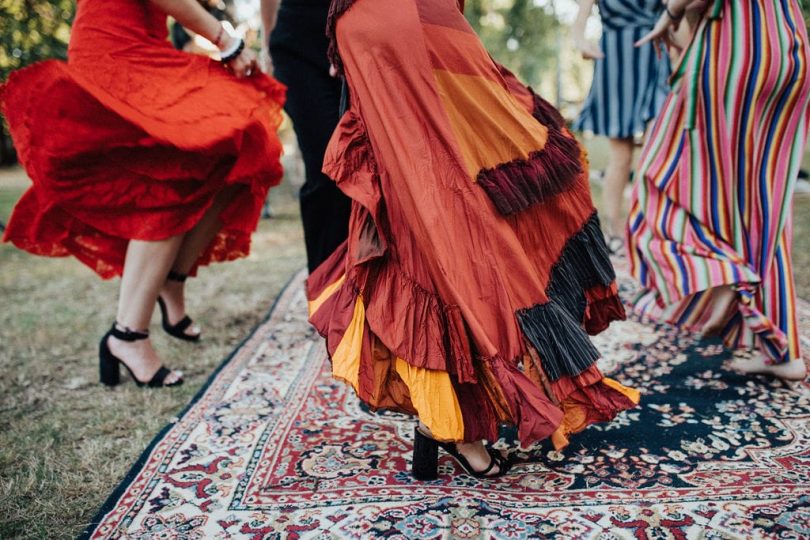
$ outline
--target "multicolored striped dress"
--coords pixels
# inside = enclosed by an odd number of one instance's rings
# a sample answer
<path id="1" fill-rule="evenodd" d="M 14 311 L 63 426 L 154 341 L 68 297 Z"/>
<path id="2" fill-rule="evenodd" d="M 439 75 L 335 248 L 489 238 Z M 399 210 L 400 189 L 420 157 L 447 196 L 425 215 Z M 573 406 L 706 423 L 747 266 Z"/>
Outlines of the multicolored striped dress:
<path id="1" fill-rule="evenodd" d="M 323 169 L 353 201 L 348 241 L 312 274 L 308 282 L 311 322 L 326 339 L 334 376 L 349 383 L 370 407 L 392 409 L 418 415 L 437 439 L 455 441 L 496 440 L 500 423 L 514 424 L 524 446 L 549 437 L 559 447 L 566 445 L 569 435 L 636 405 L 638 393 L 604 377 L 596 365 L 598 353 L 587 336 L 604 330 L 611 321 L 625 317 L 590 194 L 584 156 L 557 111 L 490 58 L 454 0 L 336 0 L 331 7 L 329 31 L 333 38 L 333 62 L 345 72 L 351 101 L 327 149 Z"/>
<path id="2" fill-rule="evenodd" d="M 775 363 L 800 357 L 791 256 L 792 196 L 808 134 L 810 87 L 808 64 L 810 48 L 800 5 L 796 0 L 716 0 L 711 3 L 674 75 L 674 87 L 644 149 L 629 222 L 628 244 L 632 271 L 646 289 L 635 303 L 638 310 L 659 319 L 690 327 L 700 327 L 710 316 L 708 288 L 733 285 L 740 293 L 735 312 L 721 334 L 729 348 L 759 348 Z"/>
<path id="3" fill-rule="evenodd" d="M 574 129 L 614 138 L 626 138 L 643 135 L 649 121 L 657 116 L 670 90 L 668 82 L 671 66 L 667 55 L 657 55 L 652 44 L 636 47 L 635 43 L 653 28 L 663 8 L 662 0 L 599 0 L 598 4 L 602 29 L 600 45 L 605 57 L 594 61 L 593 81 L 582 111 L 574 124 Z"/>

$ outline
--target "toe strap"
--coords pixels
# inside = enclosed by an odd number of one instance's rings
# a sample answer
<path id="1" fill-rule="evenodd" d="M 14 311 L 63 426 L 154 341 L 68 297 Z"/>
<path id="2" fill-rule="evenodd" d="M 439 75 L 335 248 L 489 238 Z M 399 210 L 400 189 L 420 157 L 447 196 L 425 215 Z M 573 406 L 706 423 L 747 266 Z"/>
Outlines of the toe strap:
<path id="1" fill-rule="evenodd" d="M 497 463 L 499 470 L 500 474 L 506 473 L 510 470 L 512 466 L 512 462 L 507 458 L 503 456 L 500 452 L 492 447 L 488 447 L 487 450 L 493 461 L 492 462 L 493 464 Z M 490 468 L 493 466 L 491 464 Z"/>
<path id="2" fill-rule="evenodd" d="M 177 323 L 171 326 L 172 330 L 178 332 L 183 332 L 190 327 L 193 323 L 192 319 L 187 315 Z"/>
<path id="3" fill-rule="evenodd" d="M 490 472 L 496 467 L 494 466 L 500 466 L 500 461 L 494 456 L 492 452 L 489 452 L 491 458 L 489 466 L 485 470 L 481 471 L 476 471 L 476 476 L 482 477 L 486 477 L 490 476 Z M 499 470 L 494 476 L 502 474 L 503 471 Z"/>
<path id="4" fill-rule="evenodd" d="M 149 382 L 147 386 L 152 387 L 175 386 L 183 383 L 182 377 L 178 378 L 178 380 L 168 384 L 164 384 L 166 379 L 173 372 L 164 366 L 161 366 Z"/>

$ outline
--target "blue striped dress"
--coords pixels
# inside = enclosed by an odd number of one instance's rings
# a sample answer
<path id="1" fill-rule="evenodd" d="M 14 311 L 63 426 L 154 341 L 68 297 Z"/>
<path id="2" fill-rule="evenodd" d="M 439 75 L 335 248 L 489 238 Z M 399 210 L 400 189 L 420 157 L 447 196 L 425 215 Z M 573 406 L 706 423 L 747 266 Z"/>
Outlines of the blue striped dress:
<path id="1" fill-rule="evenodd" d="M 626 138 L 643 134 L 648 121 L 656 117 L 661 109 L 669 91 L 668 79 L 670 72 L 670 61 L 664 54 L 658 59 L 651 43 L 637 49 L 633 44 L 651 30 L 662 10 L 661 0 L 599 0 L 599 9 L 603 30 L 600 45 L 605 58 L 595 60 L 593 82 L 582 112 L 574 124 L 574 130 L 587 131 L 613 138 Z"/>

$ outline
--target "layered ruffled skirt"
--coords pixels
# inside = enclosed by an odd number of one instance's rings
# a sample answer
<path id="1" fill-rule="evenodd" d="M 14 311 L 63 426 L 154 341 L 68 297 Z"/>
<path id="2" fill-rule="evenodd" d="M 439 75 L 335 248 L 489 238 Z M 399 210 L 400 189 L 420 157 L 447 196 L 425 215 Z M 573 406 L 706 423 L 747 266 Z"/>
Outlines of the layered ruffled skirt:
<path id="1" fill-rule="evenodd" d="M 595 364 L 599 354 L 588 339 L 625 315 L 589 191 L 583 153 L 554 109 L 490 59 L 453 0 L 361 0 L 333 3 L 330 22 L 340 55 L 333 61 L 344 70 L 352 98 L 326 153 L 324 170 L 353 201 L 349 240 L 308 279 L 311 321 L 326 339 L 335 377 L 348 381 L 368 405 L 416 414 L 440 440 L 495 440 L 500 422 L 516 425 L 523 445 L 551 437 L 558 448 L 566 444 L 568 435 L 636 405 L 638 393 L 604 377 Z"/>

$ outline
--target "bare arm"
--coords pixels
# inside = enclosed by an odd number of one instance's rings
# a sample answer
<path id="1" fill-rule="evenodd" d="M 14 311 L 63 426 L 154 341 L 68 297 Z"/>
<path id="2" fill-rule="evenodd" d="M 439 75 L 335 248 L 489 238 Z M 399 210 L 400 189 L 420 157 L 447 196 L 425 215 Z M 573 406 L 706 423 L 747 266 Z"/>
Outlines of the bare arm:
<path id="1" fill-rule="evenodd" d="M 234 48 L 237 38 L 224 31 L 220 22 L 203 8 L 196 0 L 149 0 L 156 5 L 186 28 L 218 45 L 221 51 L 228 51 Z M 227 64 L 237 77 L 250 76 L 256 63 L 255 53 L 245 46 L 241 53 Z"/>
<path id="2" fill-rule="evenodd" d="M 195 0 L 149 0 L 154 4 L 160 8 L 176 20 L 184 27 L 214 43 L 215 43 L 219 34 L 221 28 L 221 24 L 214 16 L 209 13 Z M 226 36 L 222 41 L 227 42 L 230 36 Z M 220 43 L 222 49 L 228 43 Z"/>
<path id="3" fill-rule="evenodd" d="M 595 0 L 580 0 L 578 14 L 572 26 L 572 34 L 575 46 L 581 53 L 584 58 L 589 59 L 595 59 L 604 57 L 603 53 L 598 46 L 587 40 L 585 36 L 585 30 L 588 19 L 596 2 Z"/>
<path id="4" fill-rule="evenodd" d="M 278 12 L 281 0 L 261 0 L 261 14 L 262 28 L 261 35 L 262 42 L 260 62 L 262 69 L 265 73 L 272 74 L 274 68 L 269 48 L 269 38 L 276 25 L 277 21 Z"/>
<path id="5" fill-rule="evenodd" d="M 276 25 L 278 12 L 281 0 L 261 0 L 261 16 L 262 26 L 263 44 L 268 41 L 269 37 Z"/>

